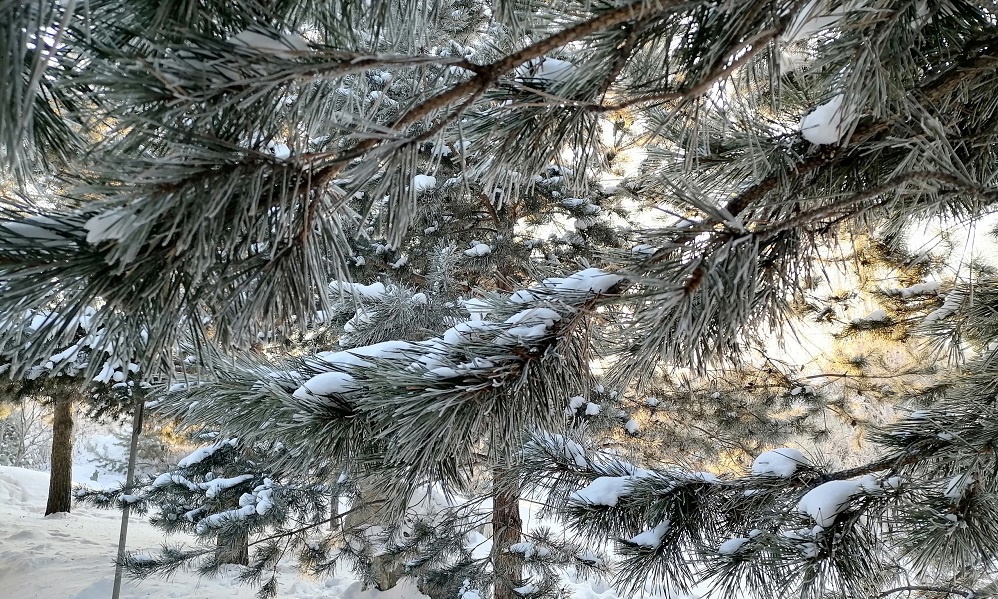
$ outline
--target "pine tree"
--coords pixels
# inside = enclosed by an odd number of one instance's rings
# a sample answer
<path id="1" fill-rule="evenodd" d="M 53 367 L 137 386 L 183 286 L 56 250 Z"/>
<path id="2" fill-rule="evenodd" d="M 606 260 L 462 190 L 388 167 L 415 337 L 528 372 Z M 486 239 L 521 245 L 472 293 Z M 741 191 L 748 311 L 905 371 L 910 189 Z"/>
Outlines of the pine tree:
<path id="1" fill-rule="evenodd" d="M 76 491 L 77 500 L 100 507 L 122 507 L 127 504 L 138 513 L 143 514 L 155 509 L 151 522 L 166 533 L 185 532 L 195 536 L 203 547 L 166 546 L 160 555 L 136 553 L 127 555 L 123 564 L 133 576 L 168 575 L 179 569 L 194 566 L 203 574 L 212 574 L 225 564 L 249 566 L 243 575 L 244 580 L 259 584 L 264 596 L 276 590 L 276 562 L 283 553 L 280 542 L 286 539 L 302 546 L 312 541 L 310 532 L 316 525 L 307 526 L 327 513 L 328 488 L 318 485 L 289 485 L 271 480 L 261 468 L 266 462 L 266 453 L 275 449 L 260 446 L 248 447 L 235 439 L 223 439 L 197 450 L 179 461 L 176 468 L 155 477 L 148 477 L 127 488 L 104 491 L 82 488 Z M 250 536 L 261 530 L 275 532 L 267 538 L 254 540 L 251 554 Z M 289 522 L 299 522 L 299 529 L 289 533 L 277 526 Z"/>
<path id="2" fill-rule="evenodd" d="M 305 442 L 320 428 L 349 426 L 348 438 L 318 452 L 301 448 L 285 458 L 274 470 L 299 479 L 322 471 L 347 472 L 357 478 L 359 498 L 344 521 L 348 529 L 363 525 L 385 529 L 385 534 L 361 543 L 367 556 L 352 556 L 365 564 L 366 577 L 380 588 L 392 586 L 402 572 L 419 575 L 426 585 L 456 592 L 464 579 L 443 582 L 441 568 L 452 570 L 468 555 L 462 539 L 483 522 L 505 535 L 487 562 L 466 562 L 458 569 L 482 583 L 493 580 L 477 569 L 503 563 L 507 571 L 497 593 L 523 586 L 521 558 L 507 548 L 521 544 L 517 485 L 501 472 L 521 440 L 516 414 L 502 414 L 502 404 L 516 402 L 517 388 L 494 384 L 497 378 L 513 379 L 517 368 L 543 362 L 543 348 L 554 343 L 547 328 L 562 317 L 549 308 L 528 308 L 535 300 L 528 291 L 472 301 L 457 294 L 474 281 L 476 287 L 507 286 L 535 267 L 526 258 L 531 247 L 511 237 L 492 239 L 492 245 L 460 238 L 480 231 L 466 215 L 454 229 L 443 225 L 434 250 L 421 254 L 406 244 L 394 252 L 412 256 L 404 271 L 392 269 L 374 284 L 335 282 L 328 291 L 334 295 L 333 309 L 316 315 L 299 342 L 308 347 L 342 326 L 338 343 L 345 349 L 302 356 L 283 365 L 260 363 L 260 357 L 242 362 L 221 357 L 207 360 L 212 368 L 190 377 L 198 383 L 165 397 L 156 408 L 181 417 L 187 426 L 215 426 L 241 439 L 288 443 L 293 436 Z M 467 375 L 484 381 L 468 391 L 497 404 L 483 404 L 479 430 L 462 433 L 466 440 L 445 442 L 446 451 L 464 455 L 461 461 L 445 467 L 442 483 L 466 498 L 464 507 L 445 501 L 433 510 L 414 499 L 442 480 L 438 465 L 420 465 L 414 455 L 400 456 L 394 467 L 373 469 L 369 463 L 382 461 L 387 449 L 378 439 L 386 425 L 385 414 L 366 409 L 351 390 L 354 366 L 370 373 L 370 361 L 394 357 L 393 371 L 380 374 L 381 382 L 406 377 L 428 385 L 426 402 L 442 392 L 436 378 Z M 504 364 L 493 364 L 484 356 L 461 365 L 459 356 L 472 356 L 485 339 L 477 339 L 476 328 L 487 338 L 502 338 L 506 346 L 523 346 L 524 357 L 506 356 L 510 349 L 500 349 Z M 619 279 L 591 269 L 567 282 L 551 278 L 546 286 L 606 290 Z M 482 319 L 496 301 L 520 326 L 505 325 Z M 561 374 L 578 378 L 581 386 L 588 386 L 583 352 L 570 351 L 581 358 Z M 273 436 L 270 425 L 283 419 L 274 412 L 293 410 L 298 424 Z M 592 245 L 579 236 L 562 258 L 585 259 Z M 564 415 L 553 409 L 548 427 L 558 426 Z M 420 292 L 390 280 L 420 281 Z M 477 504 L 490 497 L 494 505 L 491 516 Z M 395 510 L 362 508 L 389 502 Z M 559 559 L 574 562 L 575 552 L 561 552 Z M 549 550 L 541 564 L 553 565 L 555 555 Z M 418 523 L 423 520 L 449 523 L 444 527 Z M 486 212 L 479 219 L 495 223 L 497 219 Z M 471 345 L 454 348 L 454 357 L 447 356 L 449 345 Z M 344 529 L 334 539 L 357 534 Z M 384 388 L 385 400 L 395 392 Z M 402 519 L 413 521 L 400 529 Z M 438 529 L 450 531 L 443 539 Z M 362 266 L 376 262 L 372 256 Z M 409 471 L 403 480 L 396 475 Z"/>
<path id="3" fill-rule="evenodd" d="M 136 385 L 135 374 L 140 368 L 134 363 L 124 364 L 93 348 L 106 330 L 92 328 L 89 318 L 93 312 L 86 312 L 82 318 L 66 324 L 73 332 L 74 342 L 19 373 L 11 368 L 11 363 L 16 362 L 23 347 L 41 340 L 43 323 L 61 318 L 58 313 L 43 311 L 34 312 L 30 310 L 4 321 L 6 329 L 15 333 L 14 339 L 0 347 L 0 367 L 3 371 L 2 390 L 6 400 L 21 401 L 28 398 L 47 398 L 53 412 L 49 486 L 46 514 L 71 511 L 74 412 L 81 407 L 88 416 L 96 419 L 120 416 Z M 91 380 L 84 375 L 92 363 L 100 363 L 101 369 Z"/>
<path id="4" fill-rule="evenodd" d="M 712 3 L 677 0 L 555 4 L 499 2 L 492 13 L 473 3 L 408 4 L 207 2 L 165 12 L 156 2 L 101 2 L 2 6 L 4 92 L 0 124 L 5 164 L 22 194 L 50 174 L 71 182 L 72 209 L 54 210 L 29 200 L 4 213 L 6 231 L 29 227 L 30 236 L 0 236 L 0 314 L 14 314 L 57 298 L 68 321 L 100 298 L 98 318 L 110 333 L 103 341 L 117 358 L 171 371 L 173 350 L 186 335 L 203 346 L 250 345 L 268 332 L 295 329 L 334 311 L 326 286 L 369 262 L 358 245 L 373 243 L 392 271 L 404 271 L 412 255 L 395 255 L 421 223 L 427 240 L 437 225 L 420 211 L 447 159 L 460 175 L 450 188 L 465 209 L 476 201 L 500 224 L 523 216 L 506 201 L 533 197 L 557 177 L 571 188 L 581 237 L 603 233 L 582 212 L 607 155 L 599 134 L 608 114 L 639 123 L 648 161 L 615 191 L 674 217 L 633 234 L 634 251 L 605 252 L 599 273 L 576 263 L 532 278 L 542 284 L 509 284 L 497 275 L 487 320 L 417 336 L 349 363 L 345 356 L 279 373 L 246 369 L 205 387 L 202 420 L 240 404 L 242 428 L 268 420 L 255 411 L 267 406 L 290 451 L 278 466 L 308 470 L 349 452 L 364 456 L 371 472 L 417 486 L 428 477 L 460 486 L 488 413 L 490 460 L 532 466 L 523 477 L 546 488 L 584 540 L 622 539 L 620 581 L 684 588 L 708 579 L 723 593 L 742 587 L 761 595 L 869 595 L 925 587 L 960 591 L 988 584 L 979 574 L 993 546 L 991 273 L 948 291 L 923 326 L 943 340 L 970 342 L 977 352 L 938 393 L 931 410 L 903 418 L 876 437 L 885 454 L 870 464 L 833 471 L 787 450 L 759 455 L 751 475 L 727 478 L 676 469 L 651 470 L 541 433 L 519 453 L 524 432 L 563 425 L 565 400 L 593 386 L 587 375 L 595 347 L 610 362 L 609 387 L 641 391 L 662 363 L 701 373 L 783 326 L 828 244 L 846 232 L 883 231 L 895 243 L 922 221 L 941 217 L 976 222 L 991 211 L 995 188 L 995 10 L 975 2 L 753 0 Z M 11 365 L 20 372 L 70 342 L 66 322 L 53 319 Z M 480 238 L 467 249 L 482 258 L 495 248 Z M 910 566 L 924 584 L 902 580 L 899 568 Z M 552 248 L 539 263 L 554 270 L 560 258 Z M 881 329 L 882 317 L 860 326 Z M 542 591 L 524 584 L 518 595 Z"/>

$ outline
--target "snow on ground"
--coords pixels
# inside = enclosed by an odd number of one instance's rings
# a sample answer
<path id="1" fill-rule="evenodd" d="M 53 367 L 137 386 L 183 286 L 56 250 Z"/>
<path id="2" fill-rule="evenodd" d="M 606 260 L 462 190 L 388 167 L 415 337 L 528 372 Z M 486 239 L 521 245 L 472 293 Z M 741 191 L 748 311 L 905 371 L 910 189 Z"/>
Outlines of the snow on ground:
<path id="1" fill-rule="evenodd" d="M 0 467 L 0 595 L 6 599 L 108 599 L 111 594 L 120 517 L 120 512 L 75 506 L 72 514 L 43 515 L 48 485 L 48 473 L 10 467 Z M 219 578 L 199 579 L 193 574 L 181 573 L 168 581 L 155 578 L 136 583 L 126 579 L 122 593 L 122 599 L 216 599 L 253 597 L 253 590 L 236 582 L 237 569 L 233 567 Z M 281 566 L 279 597 L 286 599 L 334 598 L 343 599 L 426 599 L 412 584 L 404 584 L 384 593 L 371 589 L 364 591 L 355 579 L 346 576 L 320 580 L 299 580 L 289 564 Z M 155 549 L 163 543 L 163 535 L 142 518 L 134 518 L 129 522 L 129 550 Z M 91 470 L 81 464 L 74 473 L 77 483 L 88 483 Z M 183 540 L 174 535 L 173 541 Z"/>
<path id="2" fill-rule="evenodd" d="M 108 599 L 111 594 L 120 518 L 120 512 L 75 505 L 73 513 L 43 517 L 48 485 L 48 473 L 13 467 L 0 467 L 0 597 L 7 599 Z M 121 599 L 220 599 L 253 597 L 254 590 L 236 582 L 239 568 L 231 567 L 218 577 L 201 579 L 194 574 L 181 572 L 169 580 L 154 578 L 139 582 L 124 580 Z M 410 581 L 382 593 L 374 589 L 366 589 L 348 573 L 322 580 L 298 578 L 291 563 L 281 563 L 280 568 L 278 598 L 286 599 L 426 599 Z M 562 580 L 574 599 L 620 599 L 620 595 L 605 581 L 580 579 L 567 572 Z M 165 537 L 142 517 L 134 517 L 129 524 L 128 549 L 132 551 L 147 549 L 154 550 L 162 545 Z M 90 480 L 95 468 L 87 451 L 77 453 L 73 481 L 79 484 L 115 484 L 121 476 L 113 473 L 99 473 L 98 482 Z M 540 504 L 526 500 L 521 503 L 521 512 L 527 529 L 541 526 L 562 530 L 557 522 L 540 517 Z M 650 592 L 642 596 L 646 599 L 697 599 L 701 594 L 668 596 Z M 184 542 L 182 534 L 169 537 L 172 543 Z M 98 443 L 110 445 L 113 437 L 98 438 Z M 483 537 L 482 555 L 487 555 L 489 544 Z"/>

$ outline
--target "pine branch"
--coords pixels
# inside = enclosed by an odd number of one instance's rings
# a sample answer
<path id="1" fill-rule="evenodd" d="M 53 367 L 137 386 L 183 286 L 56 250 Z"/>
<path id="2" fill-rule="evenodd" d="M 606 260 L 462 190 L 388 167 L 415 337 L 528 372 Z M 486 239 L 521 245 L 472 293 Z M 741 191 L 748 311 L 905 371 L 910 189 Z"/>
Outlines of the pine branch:
<path id="1" fill-rule="evenodd" d="M 583 104 L 587 109 L 602 113 L 619 111 L 636 106 L 647 106 L 675 100 L 689 102 L 705 95 L 716 85 L 756 58 L 759 53 L 766 50 L 771 42 L 779 38 L 789 22 L 789 14 L 782 18 L 778 26 L 760 33 L 748 40 L 742 42 L 728 53 L 728 59 L 716 67 L 693 85 L 678 91 L 644 95 L 610 104 L 600 103 Z"/>
<path id="2" fill-rule="evenodd" d="M 961 595 L 968 599 L 973 599 L 978 596 L 974 590 L 961 590 L 950 587 L 929 586 L 919 585 L 907 585 L 887 590 L 875 596 L 877 599 L 881 599 L 896 593 L 919 591 L 944 594 L 952 594 Z"/>
<path id="3" fill-rule="evenodd" d="M 733 216 L 737 216 L 787 181 L 802 181 L 804 177 L 818 170 L 830 167 L 841 162 L 853 160 L 855 148 L 878 139 L 889 130 L 893 122 L 880 120 L 861 124 L 849 137 L 847 142 L 839 146 L 825 146 L 819 151 L 791 169 L 790 173 L 778 173 L 756 183 L 726 204 L 725 209 Z M 938 104 L 960 86 L 984 73 L 990 73 L 998 64 L 998 55 L 991 55 L 998 43 L 998 38 L 987 38 L 970 47 L 958 63 L 932 79 L 922 82 L 917 91 L 916 100 L 927 107 Z M 787 188 L 794 188 L 800 185 L 791 183 Z"/>
<path id="4" fill-rule="evenodd" d="M 463 105 L 468 106 L 498 82 L 500 78 L 518 66 L 544 55 L 558 48 L 597 32 L 606 30 L 639 17 L 648 10 L 666 11 L 683 4 L 683 0 L 669 0 L 657 3 L 654 9 L 648 7 L 646 0 L 639 0 L 631 4 L 607 10 L 588 20 L 560 31 L 493 62 L 479 67 L 474 77 L 446 91 L 426 99 L 408 110 L 392 124 L 392 129 L 399 130 L 443 109 L 463 100 Z M 365 155 L 382 143 L 373 138 L 360 143 L 357 147 L 337 158 L 333 163 L 316 172 L 312 179 L 314 184 L 321 185 L 336 177 L 346 163 Z M 449 122 L 457 118 L 458 114 L 452 113 L 442 121 Z"/>

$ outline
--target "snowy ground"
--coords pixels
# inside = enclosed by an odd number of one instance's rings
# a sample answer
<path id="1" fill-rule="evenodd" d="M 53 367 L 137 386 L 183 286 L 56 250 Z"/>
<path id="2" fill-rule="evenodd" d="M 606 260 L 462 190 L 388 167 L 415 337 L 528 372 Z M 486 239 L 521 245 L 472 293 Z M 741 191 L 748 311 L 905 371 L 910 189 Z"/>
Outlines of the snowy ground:
<path id="1" fill-rule="evenodd" d="M 0 595 L 6 599 L 106 599 L 110 597 L 113 579 L 113 557 L 116 551 L 120 513 L 83 507 L 74 508 L 74 513 L 43 517 L 49 474 L 17 468 L 0 467 Z M 171 580 L 151 579 L 137 584 L 126 581 L 122 595 L 126 599 L 149 598 L 202 599 L 253 597 L 252 589 L 234 583 L 234 574 L 215 579 L 200 579 L 190 574 L 180 574 Z M 397 588 L 388 593 L 362 592 L 358 583 L 348 578 L 333 578 L 323 581 L 298 580 L 288 566 L 282 578 L 279 596 L 283 598 L 400 599 L 420 599 L 424 597 L 412 587 Z M 129 531 L 129 548 L 155 548 L 163 542 L 162 534 L 140 518 L 131 520 Z M 89 474 L 85 468 L 78 468 L 78 473 L 86 473 L 79 482 L 88 482 Z"/>
<path id="2" fill-rule="evenodd" d="M 0 465 L 0 596 L 4 599 L 110 599 L 121 512 L 79 506 L 71 513 L 43 517 L 48 485 L 48 473 Z M 194 574 L 180 573 L 168 581 L 156 578 L 138 582 L 124 581 L 122 599 L 217 599 L 254 597 L 253 589 L 235 582 L 237 573 L 235 569 L 219 578 L 200 579 Z M 349 574 L 324 580 L 303 580 L 297 577 L 291 564 L 282 565 L 278 595 L 281 599 L 428 599 L 411 584 L 404 583 L 384 593 L 371 589 L 365 591 Z M 87 451 L 77 452 L 74 467 L 74 483 L 109 485 L 119 482 L 120 475 L 97 470 Z M 155 549 L 163 543 L 164 535 L 139 516 L 129 522 L 128 550 Z M 617 593 L 605 582 L 580 581 L 566 578 L 564 582 L 574 599 L 618 599 Z M 528 527 L 536 517 L 535 508 L 524 502 L 524 517 Z M 98 437 L 96 442 L 111 445 L 113 437 Z M 648 593 L 642 599 L 666 599 Z M 182 538 L 172 537 L 170 541 L 183 542 Z M 91 479 L 96 469 L 97 482 Z"/>

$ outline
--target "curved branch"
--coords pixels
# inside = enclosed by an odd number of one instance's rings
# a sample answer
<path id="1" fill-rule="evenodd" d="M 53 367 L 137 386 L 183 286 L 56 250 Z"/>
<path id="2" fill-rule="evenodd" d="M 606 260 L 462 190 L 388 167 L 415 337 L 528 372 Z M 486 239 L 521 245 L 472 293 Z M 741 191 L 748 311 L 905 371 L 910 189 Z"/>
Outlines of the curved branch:
<path id="1" fill-rule="evenodd" d="M 546 54 L 573 41 L 618 25 L 647 16 L 650 12 L 663 13 L 684 4 L 684 0 L 660 0 L 652 6 L 642 0 L 624 6 L 608 10 L 592 18 L 562 30 L 511 54 L 476 69 L 472 78 L 417 104 L 402 115 L 392 124 L 392 128 L 398 130 L 470 96 L 474 99 L 484 93 L 504 75 L 522 64 Z M 386 143 L 383 139 L 366 139 L 353 149 L 339 156 L 316 172 L 313 181 L 317 184 L 327 182 L 336 176 L 349 162 Z M 444 124 L 452 121 L 458 115 L 452 114 L 444 119 Z"/>
<path id="2" fill-rule="evenodd" d="M 887 590 L 875 596 L 875 599 L 880 599 L 895 593 L 918 591 L 961 595 L 968 599 L 973 599 L 976 595 L 975 591 L 971 590 L 960 590 L 952 588 L 916 585 L 909 585 Z"/>

